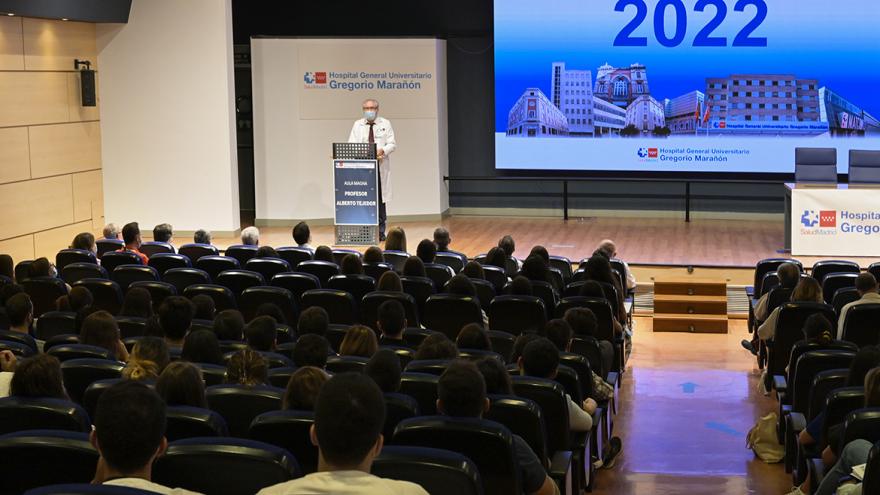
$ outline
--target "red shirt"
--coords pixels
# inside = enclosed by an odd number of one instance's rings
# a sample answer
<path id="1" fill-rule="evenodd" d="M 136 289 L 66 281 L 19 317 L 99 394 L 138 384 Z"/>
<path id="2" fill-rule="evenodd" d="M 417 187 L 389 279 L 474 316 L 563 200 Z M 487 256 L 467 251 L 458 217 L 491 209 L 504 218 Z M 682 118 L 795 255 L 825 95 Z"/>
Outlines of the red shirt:
<path id="1" fill-rule="evenodd" d="M 131 252 L 139 256 L 143 265 L 147 265 L 149 260 L 148 256 L 142 253 L 135 248 L 127 246 L 123 248 L 116 251 L 119 252 Z"/>

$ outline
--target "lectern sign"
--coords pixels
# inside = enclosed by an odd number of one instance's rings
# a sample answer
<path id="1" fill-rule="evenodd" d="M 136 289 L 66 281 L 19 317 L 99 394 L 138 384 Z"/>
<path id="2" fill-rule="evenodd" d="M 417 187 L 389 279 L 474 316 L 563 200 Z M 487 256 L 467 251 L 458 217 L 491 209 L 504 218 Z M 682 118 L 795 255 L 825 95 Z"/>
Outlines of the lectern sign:
<path id="1" fill-rule="evenodd" d="M 373 160 L 333 160 L 335 191 L 335 225 L 378 225 L 377 180 L 377 162 Z"/>

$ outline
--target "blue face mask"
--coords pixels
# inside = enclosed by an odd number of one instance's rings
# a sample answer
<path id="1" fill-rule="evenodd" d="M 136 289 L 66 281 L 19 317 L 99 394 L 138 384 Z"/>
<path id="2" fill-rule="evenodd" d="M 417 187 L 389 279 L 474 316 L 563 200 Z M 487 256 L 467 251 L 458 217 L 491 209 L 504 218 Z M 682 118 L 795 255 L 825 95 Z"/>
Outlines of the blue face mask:
<path id="1" fill-rule="evenodd" d="M 371 121 L 371 122 L 375 120 L 377 116 L 377 112 L 373 110 L 366 110 L 368 111 L 364 111 L 364 116 L 367 121 Z"/>

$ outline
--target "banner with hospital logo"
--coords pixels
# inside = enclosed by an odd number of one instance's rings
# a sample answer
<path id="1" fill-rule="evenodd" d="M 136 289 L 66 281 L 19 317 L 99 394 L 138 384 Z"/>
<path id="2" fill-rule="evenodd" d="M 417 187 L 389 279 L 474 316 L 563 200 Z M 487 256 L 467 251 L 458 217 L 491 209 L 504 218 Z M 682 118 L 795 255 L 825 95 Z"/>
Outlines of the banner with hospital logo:
<path id="1" fill-rule="evenodd" d="M 792 216 L 791 221 L 792 255 L 831 256 L 876 256 L 880 251 L 880 195 L 876 189 L 862 188 L 847 188 L 841 185 L 840 188 L 796 188 L 792 190 Z"/>

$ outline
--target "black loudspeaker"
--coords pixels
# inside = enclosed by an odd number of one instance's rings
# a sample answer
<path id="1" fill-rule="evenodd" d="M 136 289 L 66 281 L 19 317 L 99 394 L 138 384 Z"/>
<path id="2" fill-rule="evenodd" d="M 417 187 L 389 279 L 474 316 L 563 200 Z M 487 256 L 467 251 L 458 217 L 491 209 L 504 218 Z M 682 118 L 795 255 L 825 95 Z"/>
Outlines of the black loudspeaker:
<path id="1" fill-rule="evenodd" d="M 80 70 L 81 84 L 81 105 L 84 107 L 92 107 L 96 106 L 96 96 L 95 75 L 95 71 L 91 70 Z"/>

